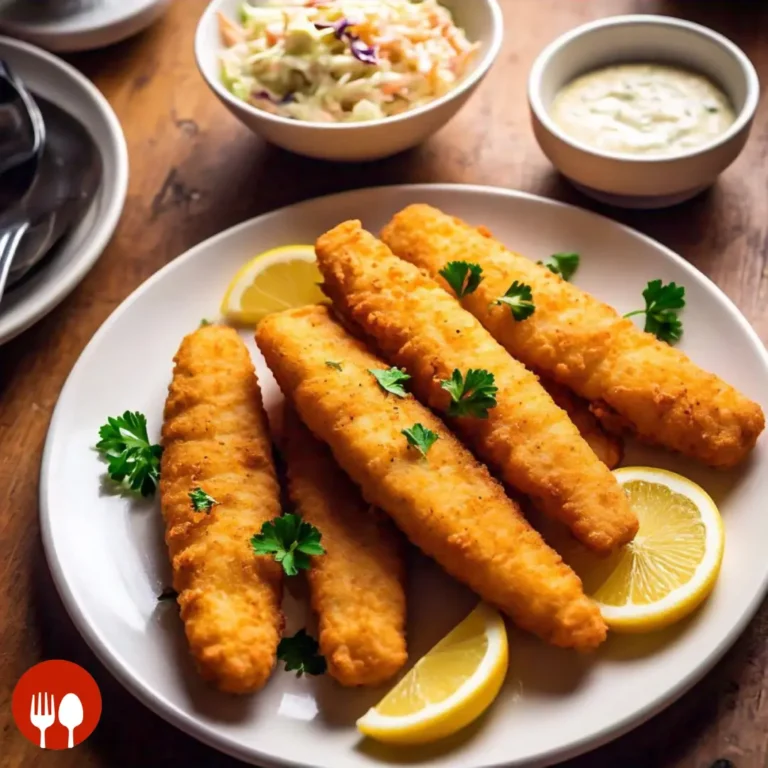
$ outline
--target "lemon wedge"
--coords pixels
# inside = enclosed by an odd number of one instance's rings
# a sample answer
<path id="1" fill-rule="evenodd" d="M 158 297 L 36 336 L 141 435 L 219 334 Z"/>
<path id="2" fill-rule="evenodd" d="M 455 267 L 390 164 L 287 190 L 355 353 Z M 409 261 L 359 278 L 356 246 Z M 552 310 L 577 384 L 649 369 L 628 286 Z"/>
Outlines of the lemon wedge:
<path id="1" fill-rule="evenodd" d="M 323 301 L 324 296 L 318 285 L 323 280 L 316 264 L 314 248 L 310 245 L 290 245 L 268 250 L 253 258 L 240 269 L 229 284 L 221 304 L 221 312 L 227 321 L 235 325 L 254 326 L 265 316 L 273 312 Z"/>
<path id="2" fill-rule="evenodd" d="M 561 553 L 583 580 L 585 590 L 599 605 L 604 619 L 610 628 L 618 632 L 638 633 L 657 630 L 672 624 L 687 616 L 703 602 L 713 589 L 721 566 L 725 539 L 723 522 L 715 503 L 701 487 L 683 476 L 664 470 L 645 467 L 629 467 L 615 470 L 614 475 L 626 493 L 639 520 L 639 530 L 634 540 L 607 559 L 596 558 L 578 545 L 566 545 Z"/>
<path id="3" fill-rule="evenodd" d="M 380 702 L 357 721 L 357 728 L 365 735 L 382 742 L 406 745 L 427 743 L 453 734 L 480 716 L 493 702 L 503 683 L 508 666 L 508 647 L 505 625 L 499 613 L 482 602 L 477 608 L 422 658 L 418 661 L 412 669 Z"/>

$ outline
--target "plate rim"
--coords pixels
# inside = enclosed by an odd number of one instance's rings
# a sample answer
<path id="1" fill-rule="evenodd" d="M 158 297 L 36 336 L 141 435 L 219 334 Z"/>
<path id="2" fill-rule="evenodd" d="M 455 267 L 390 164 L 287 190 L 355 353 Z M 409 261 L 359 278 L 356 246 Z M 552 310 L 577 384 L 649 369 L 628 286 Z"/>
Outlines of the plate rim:
<path id="1" fill-rule="evenodd" d="M 114 185 L 106 191 L 104 210 L 92 227 L 87 241 L 81 250 L 81 255 L 71 269 L 67 269 L 56 283 L 38 291 L 33 292 L 21 302 L 18 319 L 5 331 L 0 330 L 0 345 L 5 344 L 35 324 L 65 299 L 85 277 L 104 252 L 116 230 L 124 208 L 129 182 L 129 161 L 127 143 L 122 127 L 112 107 L 96 86 L 75 68 L 58 57 L 34 45 L 0 34 L 0 49 L 16 49 L 42 61 L 47 66 L 53 67 L 75 83 L 96 105 L 108 128 L 111 144 L 116 156 Z"/>
<path id="2" fill-rule="evenodd" d="M 335 200 L 360 194 L 393 191 L 447 191 L 530 200 L 557 209 L 572 210 L 623 231 L 662 251 L 686 272 L 707 283 L 715 290 L 756 349 L 760 361 L 768 374 L 768 353 L 759 336 L 736 305 L 710 278 L 672 250 L 650 236 L 601 214 L 570 204 L 522 191 L 492 186 L 449 183 L 395 184 L 360 188 L 308 199 L 255 216 L 201 241 L 165 265 L 135 289 L 112 311 L 92 337 L 75 362 L 61 390 L 49 424 L 42 456 L 39 486 L 39 521 L 45 557 L 58 594 L 78 632 L 99 661 L 130 693 L 157 715 L 193 738 L 220 752 L 250 764 L 257 759 L 267 768 L 309 768 L 306 764 L 287 758 L 279 758 L 250 749 L 245 750 L 230 737 L 180 711 L 176 705 L 135 678 L 134 673 L 118 661 L 119 657 L 97 629 L 88 623 L 71 591 L 57 557 L 49 523 L 50 512 L 47 501 L 53 441 L 60 415 L 60 405 L 77 371 L 86 364 L 96 345 L 126 309 L 153 285 L 184 261 L 192 259 L 198 252 L 256 224 L 284 214 L 289 210 L 300 216 L 303 209 L 321 201 Z M 475 768 L 540 768 L 590 752 L 632 731 L 671 705 L 703 678 L 723 657 L 745 630 L 754 617 L 768 591 L 768 571 L 739 620 L 732 625 L 716 647 L 701 664 L 669 688 L 665 693 L 621 720 L 562 747 L 554 747 L 532 759 L 484 763 Z"/>
<path id="3" fill-rule="evenodd" d="M 132 6 L 126 9 L 117 8 L 99 23 L 93 21 L 91 12 L 87 11 L 57 20 L 27 23 L 5 19 L 0 11 L 0 28 L 5 34 L 17 36 L 30 44 L 42 46 L 50 51 L 65 53 L 79 52 L 108 46 L 134 35 L 146 28 L 162 15 L 172 0 L 132 0 Z"/>

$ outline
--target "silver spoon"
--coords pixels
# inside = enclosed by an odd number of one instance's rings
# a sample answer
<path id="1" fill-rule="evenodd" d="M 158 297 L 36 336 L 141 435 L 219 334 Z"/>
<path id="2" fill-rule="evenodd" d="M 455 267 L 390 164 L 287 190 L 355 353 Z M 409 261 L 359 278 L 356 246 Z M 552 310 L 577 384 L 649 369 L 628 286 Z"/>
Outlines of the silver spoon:
<path id="1" fill-rule="evenodd" d="M 45 99 L 37 98 L 46 127 L 46 142 L 32 187 L 19 203 L 0 216 L 0 300 L 7 282 L 15 283 L 38 262 L 65 233 L 79 220 L 90 204 L 100 184 L 102 172 L 101 157 L 91 136 L 77 119 Z"/>
<path id="2" fill-rule="evenodd" d="M 33 181 L 37 166 L 45 141 L 45 128 L 43 118 L 36 103 L 20 81 L 15 77 L 6 63 L 0 60 L 0 212 L 17 203 L 28 190 Z"/>
<path id="3" fill-rule="evenodd" d="M 21 83 L 13 74 L 6 62 L 0 60 L 0 174 L 22 164 L 39 155 L 45 140 L 45 128 L 42 116 L 34 100 Z"/>

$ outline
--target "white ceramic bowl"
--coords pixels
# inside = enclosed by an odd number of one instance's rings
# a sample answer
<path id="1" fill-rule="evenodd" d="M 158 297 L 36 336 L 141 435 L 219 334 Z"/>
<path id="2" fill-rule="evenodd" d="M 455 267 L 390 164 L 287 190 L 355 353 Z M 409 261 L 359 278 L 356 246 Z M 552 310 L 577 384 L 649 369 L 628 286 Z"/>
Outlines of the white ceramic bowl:
<path id="1" fill-rule="evenodd" d="M 541 148 L 554 165 L 582 191 L 599 200 L 624 207 L 649 208 L 673 205 L 693 196 L 712 184 L 740 153 L 748 137 L 759 96 L 759 83 L 755 69 L 743 51 L 725 37 L 703 26 L 673 18 L 653 15 L 627 15 L 607 18 L 578 27 L 557 39 L 545 48 L 535 61 L 529 77 L 528 96 L 534 134 Z M 552 120 L 549 109 L 554 97 L 563 86 L 585 72 L 613 63 L 657 61 L 680 65 L 706 75 L 721 87 L 733 103 L 737 116 L 733 125 L 712 143 L 686 152 L 664 157 L 641 157 L 602 151 L 568 137 Z"/>
<path id="2" fill-rule="evenodd" d="M 446 124 L 466 102 L 490 68 L 500 49 L 503 35 L 502 15 L 497 0 L 441 0 L 453 13 L 456 23 L 464 28 L 470 40 L 480 42 L 481 46 L 471 70 L 460 84 L 446 95 L 426 105 L 394 117 L 362 123 L 329 124 L 300 121 L 273 115 L 239 100 L 225 88 L 221 81 L 219 55 L 222 49 L 217 17 L 219 11 L 234 19 L 242 0 L 212 0 L 200 20 L 195 37 L 195 54 L 200 71 L 211 89 L 227 108 L 250 129 L 272 143 L 299 154 L 322 159 L 340 161 L 367 161 L 389 156 L 419 144 Z"/>

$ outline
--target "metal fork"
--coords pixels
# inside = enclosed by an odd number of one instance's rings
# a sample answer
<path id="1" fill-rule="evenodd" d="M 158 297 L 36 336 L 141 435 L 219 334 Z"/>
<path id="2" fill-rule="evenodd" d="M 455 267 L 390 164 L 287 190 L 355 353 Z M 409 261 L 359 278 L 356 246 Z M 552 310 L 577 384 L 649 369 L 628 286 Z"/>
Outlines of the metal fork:
<path id="1" fill-rule="evenodd" d="M 40 731 L 40 748 L 46 749 L 45 738 L 45 732 L 55 721 L 55 710 L 54 695 L 49 696 L 47 692 L 45 693 L 38 693 L 36 705 L 34 694 L 32 695 L 30 717 L 31 724 Z"/>

